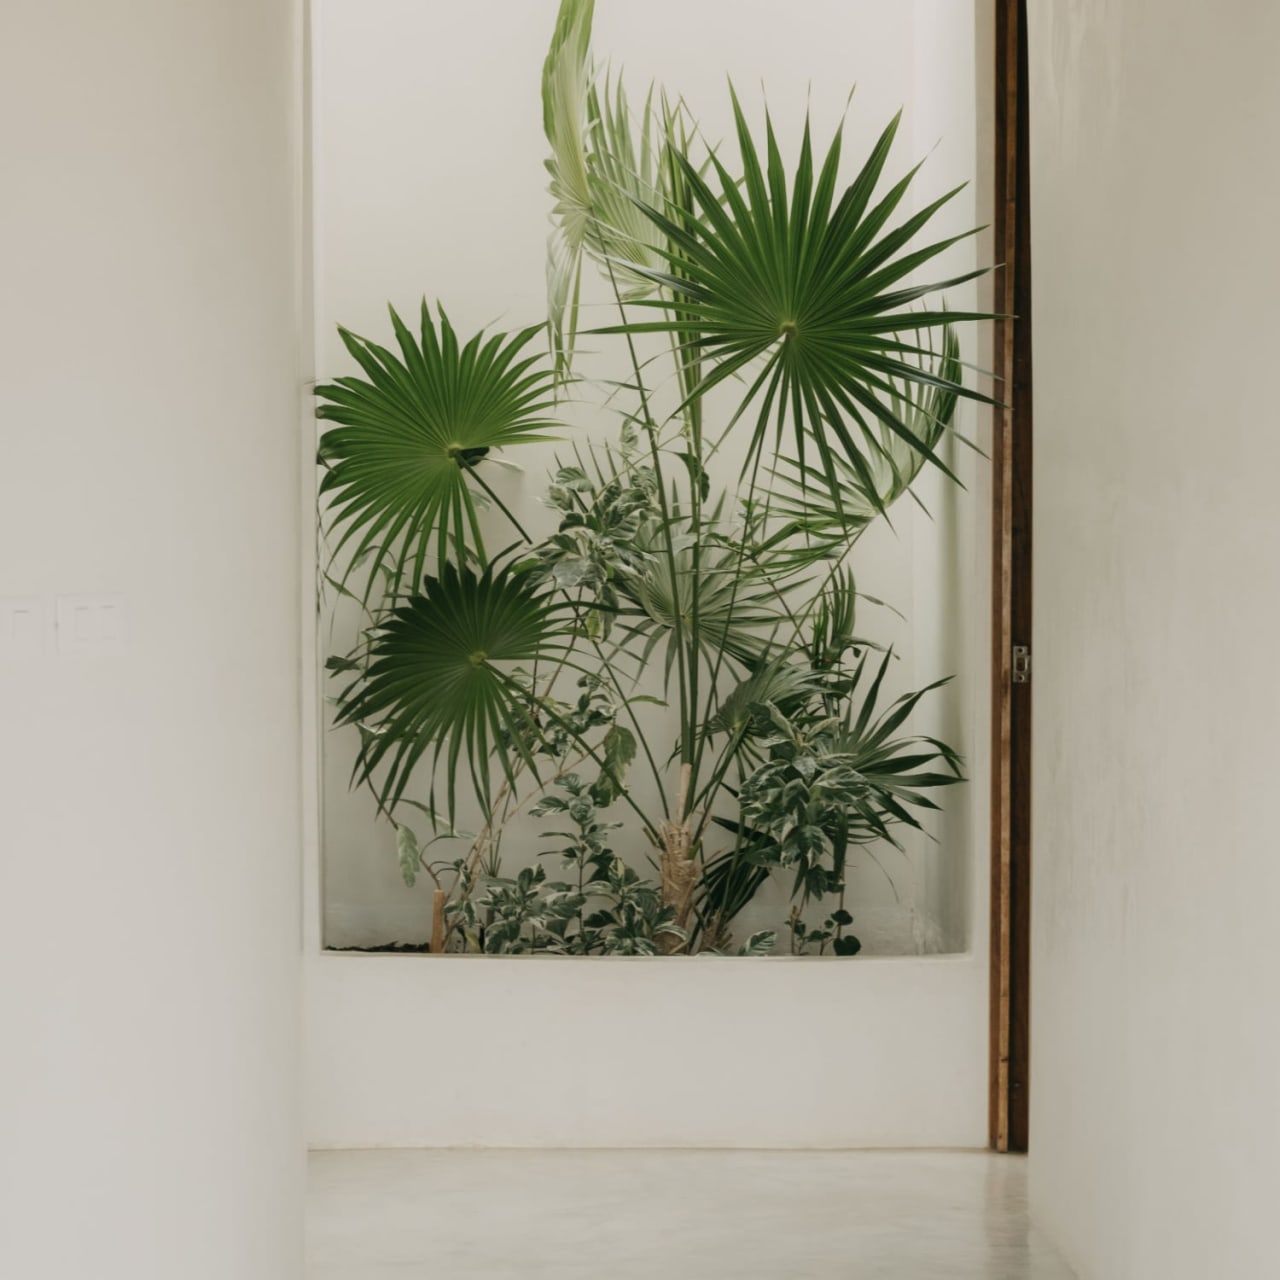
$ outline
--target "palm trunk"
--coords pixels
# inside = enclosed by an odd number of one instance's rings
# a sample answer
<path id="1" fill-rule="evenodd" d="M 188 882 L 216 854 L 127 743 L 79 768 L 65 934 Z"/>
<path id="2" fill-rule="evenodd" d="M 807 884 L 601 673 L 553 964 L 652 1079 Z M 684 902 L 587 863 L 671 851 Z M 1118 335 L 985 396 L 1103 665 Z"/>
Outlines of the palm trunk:
<path id="1" fill-rule="evenodd" d="M 691 907 L 693 890 L 697 879 L 697 866 L 692 857 L 692 839 L 689 818 L 685 811 L 691 777 L 691 764 L 685 763 L 681 768 L 679 788 L 674 818 L 661 824 L 662 847 L 660 861 L 661 894 L 664 906 L 675 908 L 675 924 L 682 930 L 686 928 Z M 681 938 L 666 933 L 658 939 L 658 948 L 661 954 L 675 954 L 687 945 Z"/>

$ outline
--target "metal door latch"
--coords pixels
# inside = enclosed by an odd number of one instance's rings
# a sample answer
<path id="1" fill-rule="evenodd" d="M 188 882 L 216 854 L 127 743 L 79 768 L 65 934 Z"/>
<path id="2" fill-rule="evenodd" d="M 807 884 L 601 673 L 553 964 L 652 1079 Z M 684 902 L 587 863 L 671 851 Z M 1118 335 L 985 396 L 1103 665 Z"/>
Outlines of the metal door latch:
<path id="1" fill-rule="evenodd" d="M 1015 684 L 1025 684 L 1030 682 L 1031 672 L 1031 651 L 1029 645 L 1013 645 L 1012 651 L 1011 682 Z"/>

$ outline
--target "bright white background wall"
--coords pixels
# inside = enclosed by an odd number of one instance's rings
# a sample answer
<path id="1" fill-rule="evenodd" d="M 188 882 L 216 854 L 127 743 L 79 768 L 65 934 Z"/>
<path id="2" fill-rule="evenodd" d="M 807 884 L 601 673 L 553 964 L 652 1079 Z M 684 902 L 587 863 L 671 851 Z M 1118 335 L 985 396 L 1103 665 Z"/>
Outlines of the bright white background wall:
<path id="1" fill-rule="evenodd" d="M 895 600 L 917 629 L 903 680 L 962 670 L 942 733 L 966 745 L 976 782 L 957 796 L 935 864 L 918 864 L 906 887 L 954 923 L 950 958 L 743 962 L 734 960 L 579 961 L 320 955 L 319 832 L 311 832 L 308 926 L 315 928 L 307 969 L 309 1134 L 314 1145 L 680 1145 L 724 1146 L 983 1145 L 986 1119 L 986 878 L 972 869 L 985 861 L 987 497 L 985 470 L 963 454 L 972 494 L 933 500 L 952 539 L 918 538 L 909 519 L 898 542 L 884 538 L 863 589 Z M 321 375 L 346 369 L 334 323 L 377 337 L 386 330 L 385 302 L 413 309 L 423 293 L 442 299 L 461 330 L 492 322 L 513 326 L 545 314 L 544 258 L 547 217 L 538 77 L 557 3 L 481 0 L 462 6 L 411 0 L 319 0 L 315 7 L 314 185 L 317 352 Z M 634 94 L 654 76 L 684 93 L 712 137 L 728 133 L 726 72 L 752 100 L 762 77 L 784 134 L 796 138 L 807 92 L 820 137 L 839 120 L 850 83 L 859 85 L 847 133 L 847 155 L 864 153 L 895 109 L 907 103 L 897 171 L 940 143 L 925 168 L 922 195 L 980 174 L 952 211 L 957 230 L 985 220 L 987 125 L 973 117 L 991 46 L 989 5 L 926 0 L 910 5 L 802 0 L 780 25 L 775 3 L 709 0 L 598 1 L 595 51 L 624 65 Z M 400 910 L 403 937 L 423 936 L 428 897 L 404 890 L 388 840 L 377 842 L 367 804 L 343 795 L 350 761 L 328 743 L 326 937 L 338 944 L 366 939 L 370 920 Z M 536 515 L 537 460 L 513 497 L 524 516 Z M 957 269 L 985 255 L 982 241 L 966 247 Z"/>
<path id="2" fill-rule="evenodd" d="M 1280 1179 L 1280 978 L 1274 939 L 1280 875 L 1273 811 L 1280 702 L 1275 643 L 1280 614 L 1280 515 L 1274 486 L 1280 455 L 1275 399 L 1277 266 L 1280 9 L 1268 0 L 1204 6 L 1191 0 L 1112 0 L 1106 3 L 1030 6 L 1036 447 L 1035 836 L 1031 1156 L 1033 1208 L 1088 1280 L 1179 1280 L 1280 1275 L 1275 1213 Z"/>
<path id="3" fill-rule="evenodd" d="M 291 0 L 6 0 L 0 8 L 0 411 L 0 597 L 106 592 L 125 596 L 130 633 L 124 654 L 0 659 L 0 1273 L 15 1280 L 294 1280 L 301 1275 L 301 1130 L 298 1103 L 299 944 L 298 331 L 297 319 L 299 31 Z"/>
<path id="4" fill-rule="evenodd" d="M 350 368 L 335 324 L 381 339 L 389 333 L 386 304 L 412 315 L 423 295 L 442 301 L 464 334 L 489 322 L 512 327 L 545 317 L 545 242 L 549 228 L 539 76 L 558 4 L 486 0 L 460 8 L 417 0 L 322 0 L 316 11 L 315 177 L 317 344 L 322 375 Z M 711 140 L 733 137 L 725 75 L 731 75 L 749 108 L 758 108 L 762 81 L 785 149 L 795 154 L 808 101 L 819 146 L 825 146 L 857 81 L 846 133 L 846 181 L 899 106 L 907 109 L 891 170 L 895 177 L 928 155 L 914 198 L 919 205 L 974 177 L 977 164 L 974 3 L 930 0 L 918 6 L 805 0 L 790 11 L 787 40 L 779 41 L 775 5 L 704 0 L 636 5 L 601 0 L 593 45 L 599 58 L 624 67 L 634 99 L 654 80 L 681 94 Z M 872 952 L 962 951 L 968 944 L 973 832 L 983 820 L 985 630 L 987 620 L 986 467 L 962 447 L 952 461 L 972 487 L 966 494 L 933 475 L 920 481 L 932 520 L 904 501 L 860 543 L 853 561 L 860 589 L 906 614 L 864 604 L 859 629 L 896 648 L 889 692 L 918 688 L 954 671 L 958 683 L 925 702 L 912 728 L 952 741 L 970 761 L 978 785 L 946 792 L 936 842 L 906 831 L 907 857 L 887 847 L 854 858 L 849 879 L 858 932 Z M 366 793 L 347 790 L 359 737 L 352 731 L 326 735 L 324 758 L 325 938 L 333 947 L 424 940 L 429 932 L 431 886 L 425 877 L 412 893 L 401 882 L 390 830 Z M 535 537 L 555 529 L 540 497 L 559 445 L 511 453 L 526 473 L 492 478 Z M 579 367 L 606 379 L 630 377 L 618 340 L 584 338 Z M 942 214 L 936 234 L 963 232 L 983 220 L 984 182 L 977 182 Z M 787 908 L 780 886 L 744 915 L 743 929 L 777 927 Z M 976 267 L 982 245 L 971 239 L 928 268 L 934 279 Z M 588 279 L 584 325 L 616 320 L 605 290 Z M 331 652 L 354 643 L 359 616 L 349 607 L 340 612 Z M 578 414 L 584 436 L 607 434 L 615 420 Z M 507 839 L 507 858 L 527 844 L 532 862 L 533 828 Z M 959 425 L 973 437 L 986 429 L 966 404 Z M 950 293 L 951 306 L 975 305 L 977 286 Z M 735 481 L 733 463 L 725 462 L 720 482 Z M 969 331 L 967 357 L 976 357 L 976 335 Z"/>

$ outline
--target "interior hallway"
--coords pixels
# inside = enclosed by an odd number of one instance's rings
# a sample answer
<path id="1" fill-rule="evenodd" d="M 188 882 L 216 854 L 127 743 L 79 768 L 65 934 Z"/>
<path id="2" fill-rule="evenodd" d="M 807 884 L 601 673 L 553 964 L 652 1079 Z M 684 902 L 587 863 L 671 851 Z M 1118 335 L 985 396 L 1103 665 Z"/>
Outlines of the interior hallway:
<path id="1" fill-rule="evenodd" d="M 313 1153 L 308 1202 L 308 1280 L 409 1280 L 427 1276 L 461 1280 L 537 1280 L 542 1277 L 624 1280 L 766 1280 L 1070 1280 L 1073 1275 L 1027 1218 L 1025 1161 L 976 1153 L 385 1150 Z"/>

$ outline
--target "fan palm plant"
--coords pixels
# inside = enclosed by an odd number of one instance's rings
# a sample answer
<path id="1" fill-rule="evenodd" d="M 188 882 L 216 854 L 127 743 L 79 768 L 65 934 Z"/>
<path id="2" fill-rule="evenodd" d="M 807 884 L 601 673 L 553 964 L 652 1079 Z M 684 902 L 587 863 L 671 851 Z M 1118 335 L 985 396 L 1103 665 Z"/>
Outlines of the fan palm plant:
<path id="1" fill-rule="evenodd" d="M 367 611 L 359 645 L 329 663 L 344 676 L 335 718 L 362 736 L 354 774 L 398 826 L 406 879 L 425 869 L 445 896 L 448 945 L 486 950 L 767 951 L 770 937 L 734 938 L 734 920 L 773 875 L 790 880 L 792 946 L 856 952 L 844 899 L 849 851 L 918 827 L 934 791 L 961 778 L 960 759 L 941 741 L 900 732 L 929 687 L 876 712 L 891 654 L 869 667 L 870 644 L 857 636 L 852 552 L 862 532 L 907 493 L 924 465 L 950 473 L 939 446 L 961 399 L 986 399 L 964 381 L 955 326 L 983 316 L 949 310 L 935 299 L 976 272 L 921 285 L 918 273 L 963 236 L 917 242 L 954 190 L 902 217 L 915 169 L 881 192 L 899 120 L 890 121 L 851 182 L 841 186 L 842 129 L 817 157 L 808 123 L 790 170 L 767 112 L 760 141 L 732 94 L 738 164 L 704 143 L 683 104 L 651 90 L 633 112 L 621 78 L 601 74 L 590 57 L 593 0 L 563 0 L 542 76 L 553 224 L 548 253 L 548 323 L 512 332 L 459 337 L 443 312 L 423 305 L 417 334 L 391 312 L 396 351 L 342 330 L 343 342 L 362 372 L 320 386 L 322 493 L 333 552 L 330 577 Z M 587 385 L 572 372 L 587 265 L 604 285 L 617 316 L 591 332 L 618 345 L 626 372 L 600 393 L 623 418 L 614 438 L 572 444 L 546 489 L 559 527 L 543 540 L 529 535 L 487 478 L 499 453 L 570 432 L 557 406 Z M 575 827 L 560 850 L 572 882 L 504 876 L 500 842 L 511 821 L 532 806 L 534 815 L 567 814 Z M 465 812 L 479 825 L 459 858 L 429 864 L 402 818 L 409 805 L 450 836 Z M 648 881 L 606 839 L 615 805 L 647 842 L 657 878 Z M 712 391 L 736 385 L 738 404 L 712 428 Z M 668 410 L 653 346 L 664 340 L 676 405 Z M 807 905 L 837 904 L 817 928 L 803 920 Z M 732 454 L 738 474 L 718 484 L 716 458 Z"/>

